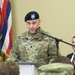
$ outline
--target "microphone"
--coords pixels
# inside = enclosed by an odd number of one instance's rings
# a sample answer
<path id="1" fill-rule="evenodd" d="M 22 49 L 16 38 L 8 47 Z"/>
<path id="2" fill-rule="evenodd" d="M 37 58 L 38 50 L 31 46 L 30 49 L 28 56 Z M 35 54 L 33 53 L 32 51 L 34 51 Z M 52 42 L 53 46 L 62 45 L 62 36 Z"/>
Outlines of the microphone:
<path id="1" fill-rule="evenodd" d="M 59 42 L 62 42 L 68 45 L 75 47 L 75 45 L 73 45 L 65 41 L 64 41 L 61 39 L 51 36 L 41 31 L 40 33 L 40 27 L 36 29 L 36 32 L 43 35 L 47 36 L 53 39 L 55 39 L 57 48 L 57 58 L 58 56 L 58 52 L 59 46 Z"/>
<path id="2" fill-rule="evenodd" d="M 40 28 L 39 26 L 36 30 L 37 33 L 40 33 Z"/>
<path id="3" fill-rule="evenodd" d="M 47 36 L 51 38 L 56 39 L 56 38 L 47 34 L 42 31 L 40 31 L 40 27 L 39 26 L 36 30 L 36 34 L 37 33 Z"/>
<path id="4" fill-rule="evenodd" d="M 36 30 L 37 33 L 44 35 L 56 40 L 56 42 L 59 42 L 57 43 L 62 42 L 71 46 L 75 47 L 75 45 L 73 45 L 65 41 L 63 41 L 63 40 L 52 36 L 44 33 L 42 32 L 40 32 L 40 28 L 39 26 Z"/>

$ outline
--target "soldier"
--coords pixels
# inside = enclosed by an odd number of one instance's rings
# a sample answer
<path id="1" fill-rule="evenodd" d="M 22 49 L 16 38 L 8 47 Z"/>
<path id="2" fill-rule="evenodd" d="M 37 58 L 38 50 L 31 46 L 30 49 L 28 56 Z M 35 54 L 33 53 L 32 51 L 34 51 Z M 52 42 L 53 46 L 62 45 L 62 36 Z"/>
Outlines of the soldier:
<path id="1" fill-rule="evenodd" d="M 43 75 L 73 75 L 74 69 L 73 65 L 72 64 L 62 63 L 51 63 L 47 65 L 44 65 L 38 68 L 38 70 L 41 72 L 39 73 L 45 72 L 45 74 Z M 42 74 L 38 74 L 40 75 Z"/>
<path id="2" fill-rule="evenodd" d="M 57 57 L 57 49 L 55 40 L 45 35 L 41 34 L 41 32 L 47 34 L 48 34 L 47 32 L 43 31 L 40 27 L 40 21 L 41 23 L 39 15 L 36 11 L 30 11 L 30 12 L 26 14 L 25 19 L 26 24 L 28 29 L 28 31 L 23 33 L 19 36 L 18 37 L 13 45 L 10 56 L 9 57 L 7 60 L 12 60 L 18 62 L 32 62 L 36 63 L 37 67 L 42 65 L 47 64 L 54 58 Z"/>
<path id="3" fill-rule="evenodd" d="M 56 57 L 50 64 L 44 65 L 39 67 L 38 70 L 41 72 L 39 73 L 44 72 L 47 74 L 45 75 L 75 75 L 74 72 L 74 67 L 71 62 L 70 59 L 64 56 L 58 56 L 60 57 Z"/>

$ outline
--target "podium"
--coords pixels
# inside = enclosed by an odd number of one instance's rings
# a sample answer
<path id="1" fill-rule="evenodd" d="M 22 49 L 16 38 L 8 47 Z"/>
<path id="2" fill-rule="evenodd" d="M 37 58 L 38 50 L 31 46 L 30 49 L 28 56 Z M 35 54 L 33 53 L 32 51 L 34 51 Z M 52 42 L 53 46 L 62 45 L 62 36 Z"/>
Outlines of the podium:
<path id="1" fill-rule="evenodd" d="M 38 75 L 38 72 L 36 66 L 35 68 L 35 63 L 23 62 L 18 62 L 20 69 L 20 75 Z"/>

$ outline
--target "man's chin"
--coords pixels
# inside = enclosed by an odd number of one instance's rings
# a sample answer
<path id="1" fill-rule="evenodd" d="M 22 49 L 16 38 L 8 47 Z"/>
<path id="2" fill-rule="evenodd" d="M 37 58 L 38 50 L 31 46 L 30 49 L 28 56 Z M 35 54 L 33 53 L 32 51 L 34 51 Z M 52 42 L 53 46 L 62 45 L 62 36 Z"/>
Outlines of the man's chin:
<path id="1" fill-rule="evenodd" d="M 30 33 L 34 34 L 36 32 L 34 31 L 30 31 Z"/>

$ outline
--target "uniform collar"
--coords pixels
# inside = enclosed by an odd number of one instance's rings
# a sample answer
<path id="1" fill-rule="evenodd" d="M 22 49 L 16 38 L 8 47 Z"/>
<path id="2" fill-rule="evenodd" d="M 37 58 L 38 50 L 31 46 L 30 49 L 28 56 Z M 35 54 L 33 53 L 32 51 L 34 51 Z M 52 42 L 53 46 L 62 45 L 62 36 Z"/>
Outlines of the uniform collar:
<path id="1" fill-rule="evenodd" d="M 41 34 L 37 32 L 33 34 L 28 31 L 27 38 L 32 39 L 30 40 L 35 39 L 42 39 L 43 34 L 42 36 Z M 39 26 L 39 30 L 38 28 L 39 32 L 42 32 L 42 30 Z"/>

